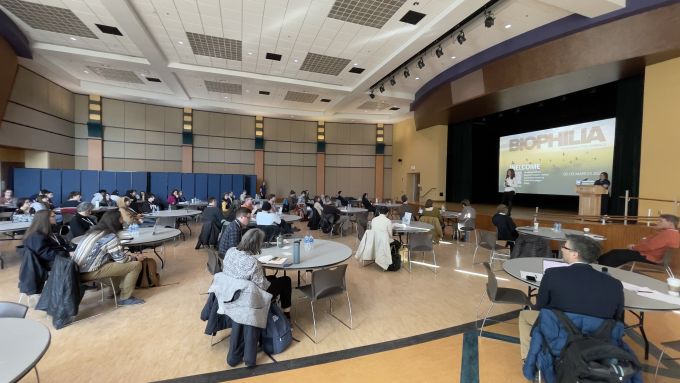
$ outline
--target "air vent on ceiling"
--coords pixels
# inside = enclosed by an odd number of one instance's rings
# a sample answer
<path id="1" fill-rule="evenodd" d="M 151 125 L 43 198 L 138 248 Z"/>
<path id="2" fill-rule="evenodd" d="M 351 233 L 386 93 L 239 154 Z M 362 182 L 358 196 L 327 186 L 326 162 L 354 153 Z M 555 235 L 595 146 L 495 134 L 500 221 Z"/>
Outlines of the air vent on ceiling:
<path id="1" fill-rule="evenodd" d="M 289 101 L 305 103 L 312 103 L 320 96 L 316 94 L 304 93 L 302 92 L 288 91 L 283 100 Z"/>
<path id="2" fill-rule="evenodd" d="M 325 99 L 321 99 L 320 101 L 326 103 L 332 102 L 331 101 L 331 99 L 329 99 L 323 98 Z"/>
<path id="3" fill-rule="evenodd" d="M 231 60 L 242 61 L 242 43 L 240 40 L 236 40 L 202 34 L 187 32 L 186 35 L 194 54 Z"/>
<path id="4" fill-rule="evenodd" d="M 95 73 L 99 76 L 112 81 L 130 83 L 143 84 L 139 77 L 132 71 L 115 69 L 104 67 L 99 67 L 87 66 L 88 69 Z"/>
<path id="5" fill-rule="evenodd" d="M 264 95 L 270 95 L 270 92 L 268 91 L 259 91 L 259 94 Z"/>
<path id="6" fill-rule="evenodd" d="M 212 92 L 230 94 L 235 94 L 242 95 L 242 84 L 235 84 L 223 82 L 212 81 L 204 80 L 207 91 Z"/>
<path id="7" fill-rule="evenodd" d="M 158 78 L 152 77 L 146 77 L 146 80 L 150 82 L 154 82 L 159 83 L 162 81 Z"/>
<path id="8" fill-rule="evenodd" d="M 96 35 L 69 9 L 40 4 L 39 3 L 16 0 L 0 0 L 0 4 L 6 9 L 31 27 L 36 29 L 82 37 L 97 39 Z"/>
<path id="9" fill-rule="evenodd" d="M 335 57 L 312 53 L 308 53 L 300 68 L 300 70 L 317 73 L 332 75 L 337 76 L 348 65 L 351 60 L 342 58 Z"/>
<path id="10" fill-rule="evenodd" d="M 359 74 L 363 72 L 366 69 L 358 67 L 353 67 L 348 71 L 351 73 Z"/>
<path id="11" fill-rule="evenodd" d="M 102 32 L 108 34 L 120 36 L 124 36 L 123 35 L 117 27 L 110 26 L 101 24 L 95 24 L 101 31 Z"/>
<path id="12" fill-rule="evenodd" d="M 415 25 L 423 19 L 426 15 L 422 13 L 410 10 L 399 20 L 403 22 L 410 24 Z"/>
<path id="13" fill-rule="evenodd" d="M 357 109 L 364 110 L 384 110 L 386 109 L 391 105 L 387 103 L 382 101 L 379 102 L 375 101 L 367 101 L 357 107 Z"/>
<path id="14" fill-rule="evenodd" d="M 337 19 L 343 21 L 375 28 L 382 28 L 407 0 L 336 0 L 328 15 L 329 18 Z"/>
<path id="15" fill-rule="evenodd" d="M 282 57 L 282 55 L 273 53 L 267 53 L 266 55 L 266 59 L 277 61 L 281 61 Z"/>
<path id="16" fill-rule="evenodd" d="M 389 108 L 389 110 L 395 111 L 401 109 L 398 107 L 393 107 Z"/>

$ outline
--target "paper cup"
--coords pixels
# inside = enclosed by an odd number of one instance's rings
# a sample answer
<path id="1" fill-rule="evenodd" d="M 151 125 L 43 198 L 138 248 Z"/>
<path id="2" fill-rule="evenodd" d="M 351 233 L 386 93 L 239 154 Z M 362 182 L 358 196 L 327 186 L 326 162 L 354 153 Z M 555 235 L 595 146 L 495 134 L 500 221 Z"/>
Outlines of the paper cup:
<path id="1" fill-rule="evenodd" d="M 587 234 L 588 233 L 590 233 L 590 228 L 583 228 L 583 232 Z"/>
<path id="2" fill-rule="evenodd" d="M 680 279 L 676 278 L 668 278 L 667 281 L 668 286 L 669 294 L 675 296 L 680 296 Z"/>

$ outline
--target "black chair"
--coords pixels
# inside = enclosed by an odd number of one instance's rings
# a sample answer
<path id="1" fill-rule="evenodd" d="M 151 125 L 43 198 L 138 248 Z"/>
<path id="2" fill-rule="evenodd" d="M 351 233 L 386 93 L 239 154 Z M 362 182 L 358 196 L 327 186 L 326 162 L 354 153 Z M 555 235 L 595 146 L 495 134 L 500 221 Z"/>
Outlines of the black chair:
<path id="1" fill-rule="evenodd" d="M 486 322 L 490 320 L 489 315 L 492 309 L 496 303 L 507 304 L 516 304 L 522 306 L 533 307 L 528 296 L 523 291 L 516 289 L 498 287 L 498 283 L 494 272 L 488 262 L 484 262 L 483 264 L 487 272 L 488 278 L 486 289 L 486 294 L 491 304 L 485 315 L 481 325 L 479 334 L 482 335 L 483 329 Z M 481 297 L 477 310 L 477 321 L 479 317 L 479 309 L 481 306 L 483 300 L 483 296 Z"/>

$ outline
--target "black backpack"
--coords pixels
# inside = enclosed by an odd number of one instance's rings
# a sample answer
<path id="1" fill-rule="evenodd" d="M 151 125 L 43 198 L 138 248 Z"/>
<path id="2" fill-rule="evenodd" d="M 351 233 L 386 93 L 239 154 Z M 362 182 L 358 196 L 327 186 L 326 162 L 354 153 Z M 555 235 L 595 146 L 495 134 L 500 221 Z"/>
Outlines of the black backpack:
<path id="1" fill-rule="evenodd" d="M 260 339 L 263 351 L 269 356 L 283 352 L 291 344 L 292 340 L 291 324 L 278 305 L 272 302 L 268 314 L 266 328 L 261 332 Z"/>
<path id="2" fill-rule="evenodd" d="M 640 365 L 635 355 L 619 347 L 611 342 L 611 333 L 616 321 L 612 319 L 606 320 L 594 334 L 584 335 L 562 311 L 552 309 L 552 311 L 567 331 L 567 341 L 560 355 L 555 361 L 555 370 L 558 382 L 562 383 L 617 382 L 625 382 L 630 380 L 634 375 L 640 371 Z"/>
<path id="3" fill-rule="evenodd" d="M 401 259 L 400 250 L 402 243 L 397 240 L 393 240 L 390 245 L 392 262 L 392 264 L 388 267 L 387 271 L 398 271 L 401 267 Z"/>

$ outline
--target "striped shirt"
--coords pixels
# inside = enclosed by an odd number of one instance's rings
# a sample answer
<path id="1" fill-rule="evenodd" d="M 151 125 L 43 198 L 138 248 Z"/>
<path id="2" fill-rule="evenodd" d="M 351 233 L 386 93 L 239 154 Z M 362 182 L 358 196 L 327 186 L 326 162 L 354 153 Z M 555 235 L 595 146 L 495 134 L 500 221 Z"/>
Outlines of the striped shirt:
<path id="1" fill-rule="evenodd" d="M 78 245 L 73 256 L 74 262 L 78 264 L 81 273 L 96 271 L 103 265 L 112 260 L 120 263 L 124 263 L 134 260 L 124 252 L 117 235 L 111 233 L 107 234 L 101 231 L 88 234 Z"/>

